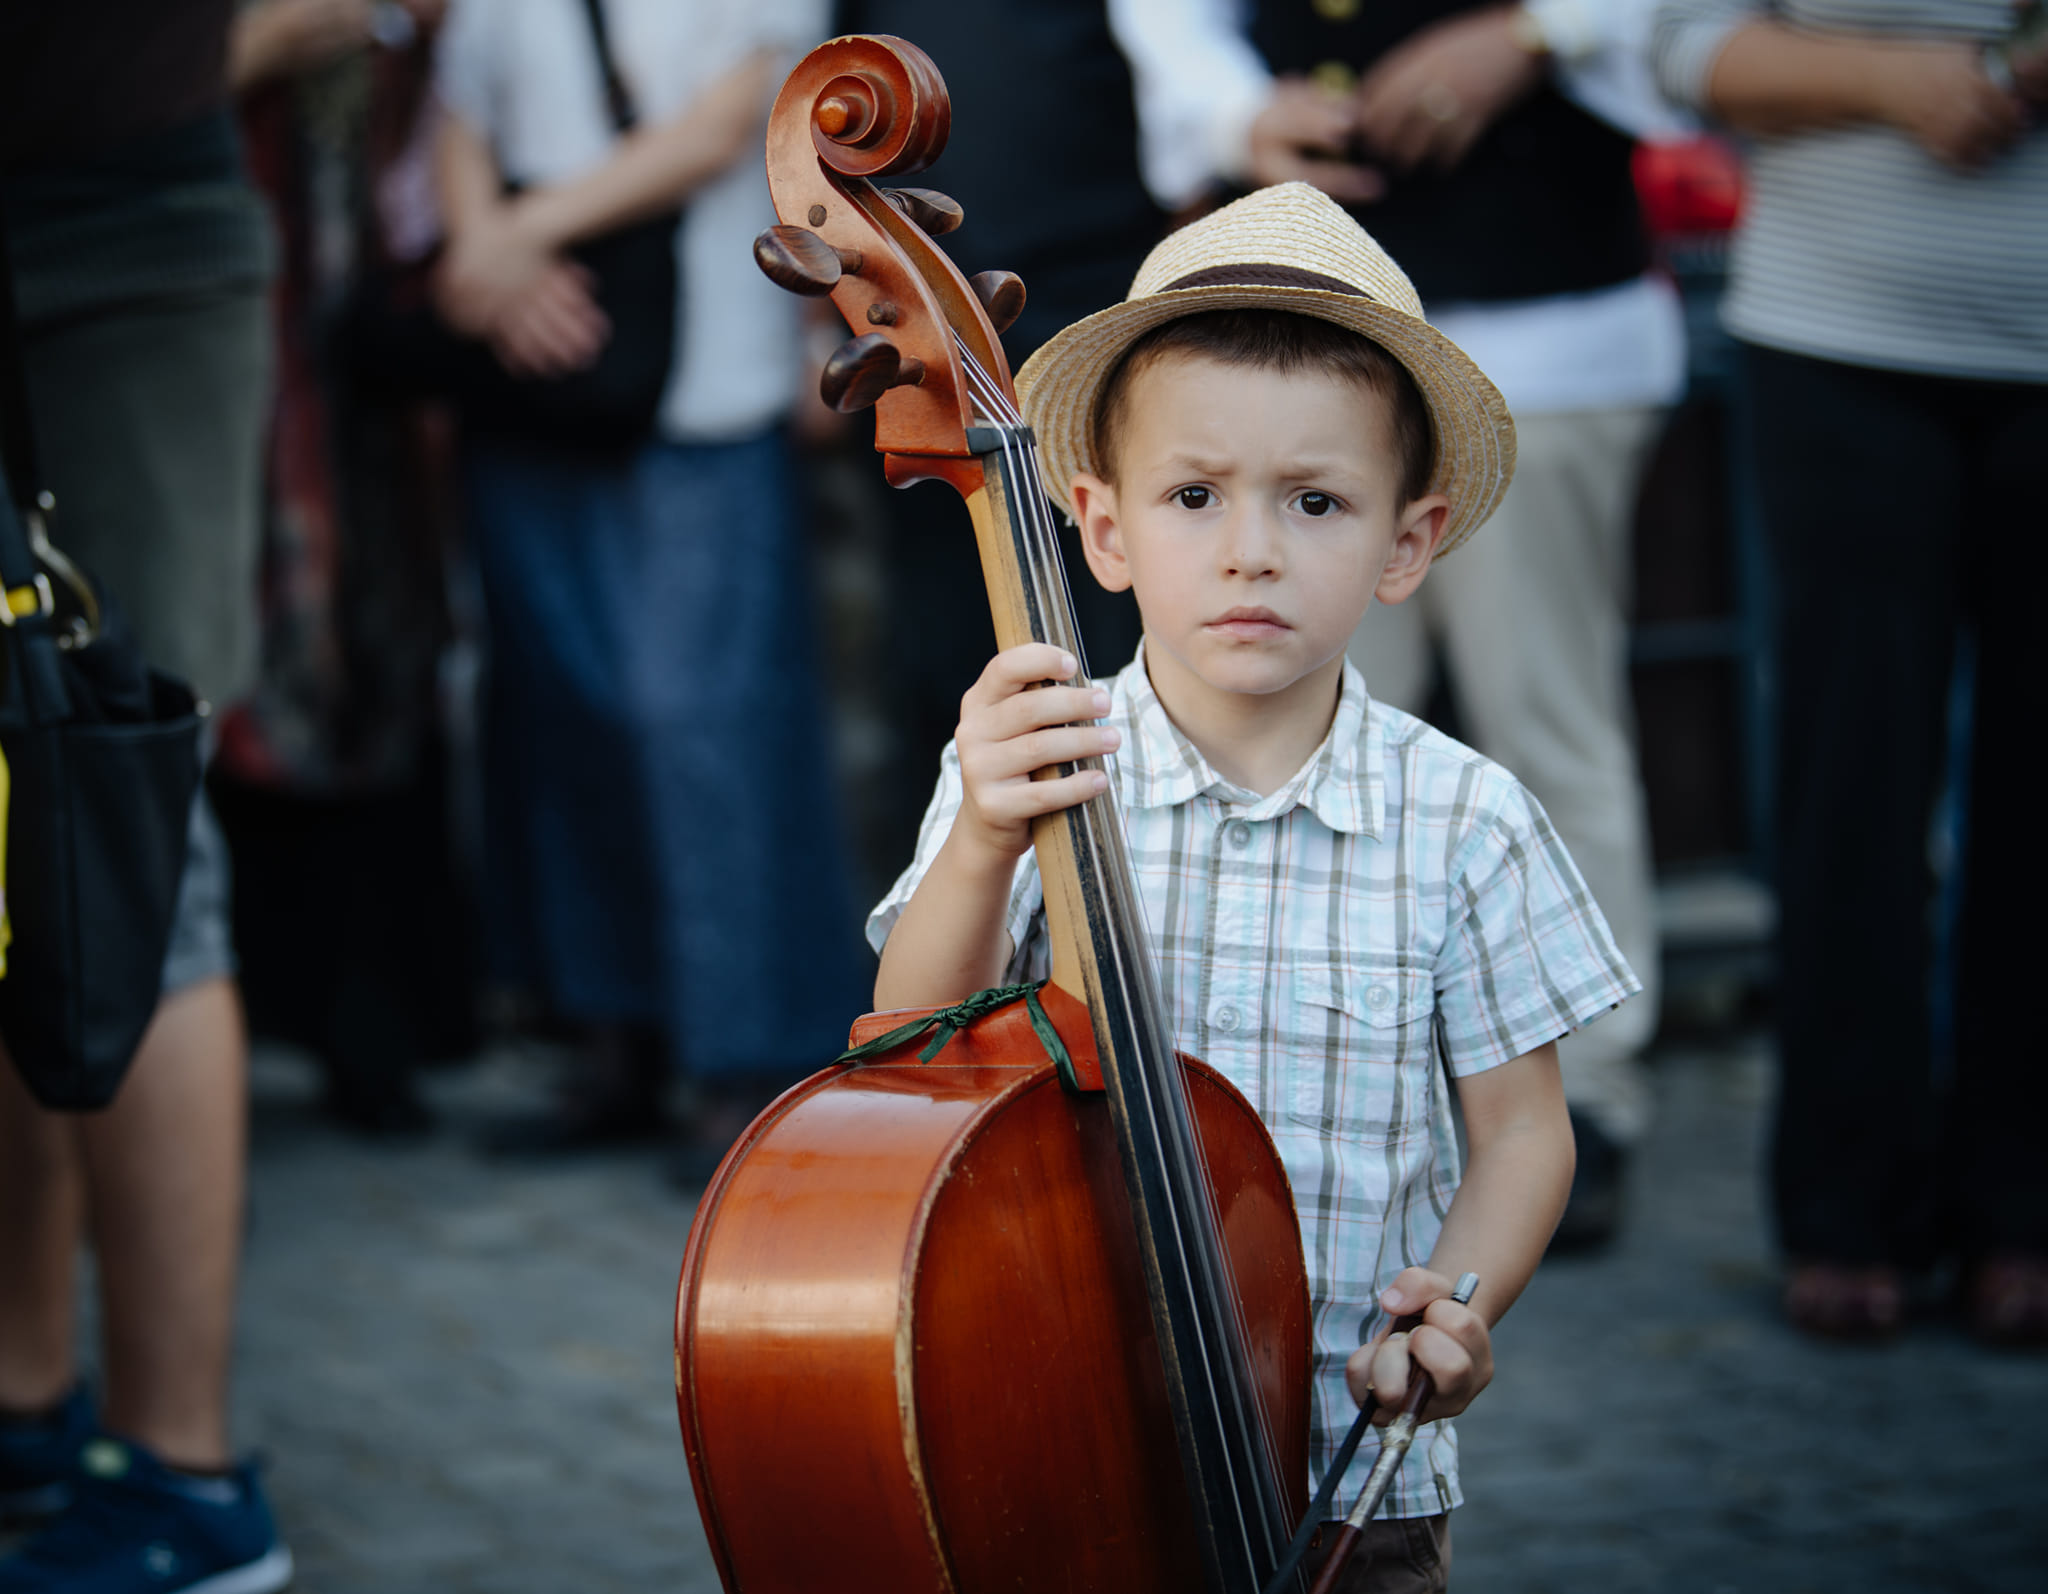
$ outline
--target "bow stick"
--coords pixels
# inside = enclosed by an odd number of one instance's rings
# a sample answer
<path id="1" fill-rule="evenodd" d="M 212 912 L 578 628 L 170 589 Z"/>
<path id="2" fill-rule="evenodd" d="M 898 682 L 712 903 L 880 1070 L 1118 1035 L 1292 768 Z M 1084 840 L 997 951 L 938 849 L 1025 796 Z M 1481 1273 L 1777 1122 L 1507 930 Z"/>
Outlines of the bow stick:
<path id="1" fill-rule="evenodd" d="M 1378 1457 L 1356 1504 L 1339 1530 L 1310 1594 L 1333 1594 L 1367 1524 L 1386 1494 L 1419 1429 L 1421 1412 L 1435 1393 L 1433 1378 L 1418 1365 L 1413 1365 L 1410 1392 L 1399 1415 L 1390 1423 Z M 1275 1594 L 1289 1587 L 1326 1508 L 1359 1445 L 1377 1402 L 1368 1398 L 1339 1449 L 1289 1550 L 1264 1593 Z M 1479 1286 L 1479 1275 L 1469 1272 L 1459 1278 L 1449 1298 L 1462 1305 L 1468 1304 Z M 1417 1313 L 1395 1320 L 1391 1332 L 1409 1332 L 1423 1322 Z"/>

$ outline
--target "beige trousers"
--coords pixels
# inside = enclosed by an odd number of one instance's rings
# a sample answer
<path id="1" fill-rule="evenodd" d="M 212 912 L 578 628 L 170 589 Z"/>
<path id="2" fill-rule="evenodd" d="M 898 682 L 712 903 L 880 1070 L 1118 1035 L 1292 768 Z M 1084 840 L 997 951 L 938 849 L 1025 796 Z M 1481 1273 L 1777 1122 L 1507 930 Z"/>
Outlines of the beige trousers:
<path id="1" fill-rule="evenodd" d="M 1581 871 L 1645 991 L 1559 1045 L 1568 1102 L 1624 1145 L 1640 1137 L 1648 1122 L 1648 1094 L 1638 1058 L 1657 1027 L 1659 965 L 1645 807 L 1637 765 L 1627 675 L 1627 607 L 1631 574 L 1630 541 L 1637 484 L 1663 412 L 1654 406 L 1517 416 L 1520 462 L 1502 506 L 1469 542 L 1443 561 L 1406 605 L 1371 608 L 1348 648 L 1376 699 L 1420 713 L 1431 686 L 1432 639 L 1441 645 L 1462 722 L 1479 750 L 1514 773 L 1543 805 Z"/>

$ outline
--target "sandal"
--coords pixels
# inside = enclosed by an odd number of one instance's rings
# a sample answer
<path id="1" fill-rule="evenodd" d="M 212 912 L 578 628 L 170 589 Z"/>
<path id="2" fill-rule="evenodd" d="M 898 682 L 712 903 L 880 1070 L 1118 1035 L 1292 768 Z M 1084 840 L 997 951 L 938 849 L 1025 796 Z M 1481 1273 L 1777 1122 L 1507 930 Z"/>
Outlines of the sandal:
<path id="1" fill-rule="evenodd" d="M 1898 1332 L 1904 1319 L 1904 1291 L 1896 1269 L 1886 1265 L 1864 1265 L 1811 1261 L 1794 1264 L 1783 1292 L 1783 1308 L 1790 1323 L 1801 1332 L 1820 1338 L 1868 1343 L 1888 1339 Z"/>
<path id="2" fill-rule="evenodd" d="M 1989 1258 L 1974 1269 L 1967 1285 L 1966 1311 L 1971 1331 L 1986 1343 L 2011 1348 L 2048 1348 L 2048 1257 L 2012 1254 Z"/>

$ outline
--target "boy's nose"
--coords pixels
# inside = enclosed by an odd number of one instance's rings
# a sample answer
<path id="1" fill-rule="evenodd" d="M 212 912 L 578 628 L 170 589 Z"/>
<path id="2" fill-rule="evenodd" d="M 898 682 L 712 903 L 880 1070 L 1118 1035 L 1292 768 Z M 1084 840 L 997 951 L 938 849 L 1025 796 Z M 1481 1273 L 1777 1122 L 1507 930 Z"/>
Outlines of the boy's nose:
<path id="1" fill-rule="evenodd" d="M 1238 577 L 1253 578 L 1279 573 L 1280 565 L 1280 539 L 1270 517 L 1263 509 L 1253 508 L 1240 511 L 1227 522 L 1221 553 L 1224 572 Z"/>

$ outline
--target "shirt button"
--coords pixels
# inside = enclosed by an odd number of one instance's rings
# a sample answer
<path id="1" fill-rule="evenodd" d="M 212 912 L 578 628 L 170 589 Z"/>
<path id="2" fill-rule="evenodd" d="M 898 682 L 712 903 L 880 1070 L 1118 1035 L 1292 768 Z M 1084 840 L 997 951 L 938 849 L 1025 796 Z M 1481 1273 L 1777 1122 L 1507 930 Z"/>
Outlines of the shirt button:
<path id="1" fill-rule="evenodd" d="M 1240 1022 L 1240 1014 L 1236 1008 L 1226 1005 L 1215 1010 L 1211 1018 L 1212 1027 L 1225 1032 L 1234 1031 Z"/>
<path id="2" fill-rule="evenodd" d="M 1239 820 L 1228 825 L 1226 835 L 1231 846 L 1241 849 L 1247 845 L 1251 837 L 1251 828 L 1245 821 Z"/>
<path id="3" fill-rule="evenodd" d="M 1386 985 L 1374 985 L 1367 990 L 1365 999 L 1369 1007 L 1376 1011 L 1383 1011 L 1389 1006 L 1393 999 L 1391 992 Z"/>

